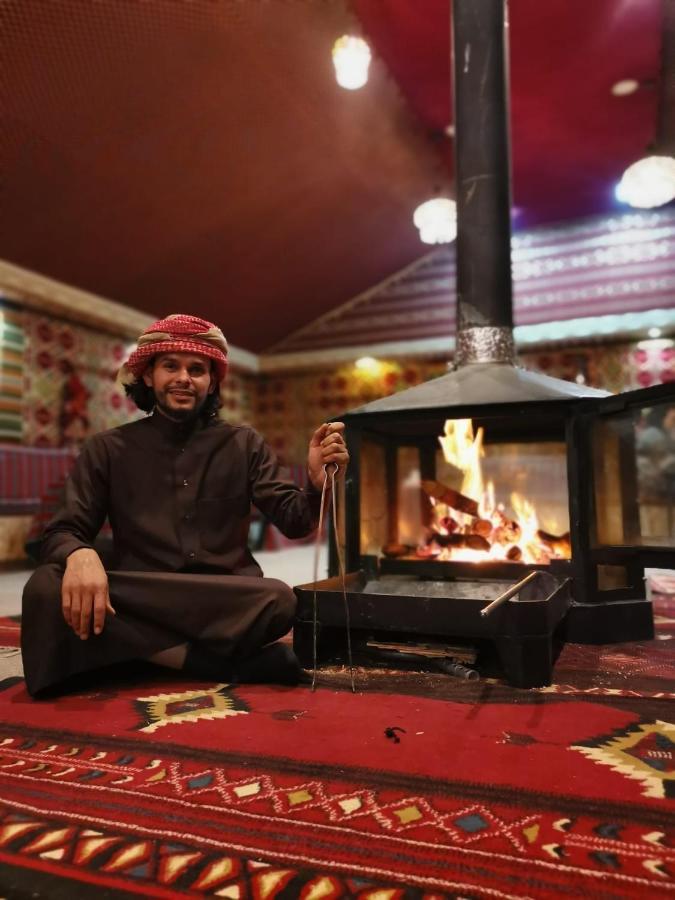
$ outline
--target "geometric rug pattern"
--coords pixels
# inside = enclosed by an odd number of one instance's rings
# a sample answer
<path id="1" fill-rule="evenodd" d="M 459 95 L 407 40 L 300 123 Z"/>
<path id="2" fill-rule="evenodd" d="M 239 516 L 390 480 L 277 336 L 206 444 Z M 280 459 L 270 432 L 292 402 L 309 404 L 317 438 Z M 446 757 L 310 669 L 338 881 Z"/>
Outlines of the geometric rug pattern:
<path id="1" fill-rule="evenodd" d="M 248 860 L 238 854 L 209 851 L 179 840 L 167 841 L 140 837 L 113 830 L 103 831 L 70 824 L 66 821 L 37 819 L 31 816 L 0 808 L 0 859 L 7 859 L 11 855 L 30 859 L 33 870 L 49 871 L 51 861 L 58 861 L 62 872 L 74 871 L 85 872 L 91 883 L 103 887 L 129 889 L 129 882 L 151 895 L 160 896 L 155 889 L 172 887 L 178 896 L 183 892 L 241 900 L 245 898 L 298 897 L 331 898 L 357 892 L 359 897 L 379 900 L 399 894 L 362 879 L 342 879 L 332 875 L 318 875 L 291 867 L 277 866 L 262 861 Z"/>
<path id="2" fill-rule="evenodd" d="M 519 802 L 490 785 L 454 784 L 448 792 L 426 791 L 420 778 L 412 791 L 410 780 L 373 775 L 370 787 L 341 771 L 302 780 L 269 758 L 261 768 L 224 756 L 217 765 L 194 757 L 188 748 L 142 746 L 130 751 L 127 742 L 91 737 L 85 742 L 58 742 L 23 734 L 0 740 L 0 860 L 51 876 L 148 894 L 149 887 L 227 897 L 373 897 L 512 896 L 558 897 L 570 879 L 593 884 L 613 897 L 654 896 L 675 887 L 675 848 L 668 828 L 673 816 L 665 809 L 639 810 L 619 802 L 597 802 L 591 814 L 582 803 L 523 790 Z M 521 881 L 522 894 L 505 888 Z"/>
<path id="3" fill-rule="evenodd" d="M 151 733 L 164 726 L 190 722 L 196 722 L 206 719 L 210 720 L 248 713 L 248 706 L 229 690 L 227 685 L 217 685 L 213 688 L 194 691 L 182 691 L 170 693 L 162 693 L 152 696 L 136 698 L 136 706 L 142 718 L 139 730 Z"/>
<path id="4" fill-rule="evenodd" d="M 658 721 L 650 723 L 639 723 L 612 735 L 595 739 L 574 747 L 587 757 L 628 777 L 643 782 L 645 788 L 643 796 L 660 798 L 667 797 L 675 799 L 675 725 Z"/>
<path id="5" fill-rule="evenodd" d="M 75 874 L 86 875 L 89 883 L 101 887 L 129 889 L 132 885 L 153 896 L 178 896 L 187 893 L 238 899 L 250 898 L 294 897 L 321 898 L 357 896 L 365 900 L 387 900 L 406 897 L 435 898 L 448 895 L 407 887 L 388 886 L 363 877 L 342 877 L 332 873 L 316 873 L 307 868 L 249 859 L 235 852 L 223 852 L 177 837 L 165 839 L 134 834 L 112 827 L 84 827 L 57 816 L 46 818 L 0 805 L 0 860 L 21 857 L 33 871 L 51 871 L 54 862 L 58 863 L 61 877 Z M 582 847 L 602 865 L 618 874 L 627 855 L 639 853 L 645 871 L 664 880 L 660 886 L 638 876 L 622 875 L 625 887 L 648 891 L 650 897 L 656 897 L 668 878 L 661 833 L 645 834 L 643 847 L 617 840 L 617 828 L 609 823 L 597 827 L 593 836 L 579 835 L 576 844 Z M 554 839 L 545 847 L 552 860 L 563 860 L 566 869 L 570 869 L 575 842 L 565 844 Z M 554 823 L 562 839 L 573 827 L 567 819 Z M 168 895 L 156 891 L 161 888 L 173 887 L 175 892 Z M 542 887 L 547 882 L 544 871 L 539 880 Z M 489 892 L 494 896 L 507 896 L 498 892 Z M 28 810 L 29 804 L 16 804 Z M 621 882 L 613 890 L 621 890 Z"/>
<path id="6" fill-rule="evenodd" d="M 91 685 L 78 692 L 38 702 L 29 698 L 11 652 L 0 654 L 0 896 L 94 900 L 104 897 L 225 897 L 241 900 L 356 898 L 363 900 L 426 900 L 490 898 L 675 898 L 675 731 L 672 699 L 675 682 L 675 597 L 659 599 L 656 640 L 604 647 L 567 645 L 555 667 L 553 685 L 539 690 L 515 689 L 497 677 L 467 683 L 438 674 L 357 670 L 355 694 L 343 670 L 320 671 L 316 688 L 212 684 L 169 673 Z M 0 645 L 16 646 L 18 621 L 0 619 Z M 399 741 L 387 738 L 394 727 Z"/>

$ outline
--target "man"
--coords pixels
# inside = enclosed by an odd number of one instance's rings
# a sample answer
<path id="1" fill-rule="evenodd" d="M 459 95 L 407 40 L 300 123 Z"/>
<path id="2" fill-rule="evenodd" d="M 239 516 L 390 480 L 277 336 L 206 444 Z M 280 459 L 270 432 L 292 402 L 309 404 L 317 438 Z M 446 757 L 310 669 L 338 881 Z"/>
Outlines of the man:
<path id="1" fill-rule="evenodd" d="M 280 581 L 265 578 L 247 547 L 250 504 L 254 503 L 288 537 L 302 537 L 316 527 L 326 464 L 336 463 L 343 474 L 349 459 L 341 422 L 320 426 L 310 440 L 308 460 L 309 487 L 304 491 L 281 477 L 276 459 L 259 434 L 249 427 L 230 425 L 217 418 L 219 388 L 227 369 L 227 343 L 219 328 L 197 317 L 177 315 L 158 321 L 144 332 L 121 373 L 127 392 L 150 417 L 96 435 L 85 444 L 66 487 L 63 505 L 45 530 L 41 564 L 26 585 L 23 598 L 22 643 L 26 687 L 32 696 L 90 670 L 138 659 L 148 660 L 195 676 L 224 681 L 297 683 L 302 672 L 289 646 L 275 642 L 291 628 L 296 603 L 292 590 Z M 92 544 L 107 515 L 114 535 L 114 557 L 107 573 Z"/>

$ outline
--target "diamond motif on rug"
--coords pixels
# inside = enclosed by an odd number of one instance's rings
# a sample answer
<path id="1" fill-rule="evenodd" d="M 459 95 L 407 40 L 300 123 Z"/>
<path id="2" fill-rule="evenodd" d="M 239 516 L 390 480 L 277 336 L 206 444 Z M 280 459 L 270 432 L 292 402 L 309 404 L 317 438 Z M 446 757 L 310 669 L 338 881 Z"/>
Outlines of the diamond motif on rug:
<path id="1" fill-rule="evenodd" d="M 421 797 L 409 797 L 396 802 L 380 806 L 373 810 L 373 814 L 382 827 L 389 831 L 397 833 L 407 829 L 424 825 L 440 826 L 441 818 L 429 803 Z"/>
<path id="2" fill-rule="evenodd" d="M 658 720 L 652 723 L 641 723 L 624 730 L 575 745 L 571 748 L 581 752 L 588 758 L 600 764 L 609 766 L 615 771 L 631 779 L 644 782 L 643 796 L 655 798 L 664 798 L 675 797 L 675 725 Z"/>
<path id="3" fill-rule="evenodd" d="M 461 828 L 465 832 L 470 833 L 474 833 L 488 829 L 490 827 L 490 823 L 483 817 L 475 813 L 471 815 L 466 815 L 456 819 L 454 819 L 454 824 Z"/>
<path id="4" fill-rule="evenodd" d="M 331 821 L 342 822 L 372 815 L 377 807 L 377 802 L 372 792 L 364 790 L 327 796 L 324 808 Z"/>
<path id="5" fill-rule="evenodd" d="M 160 694 L 154 696 L 137 698 L 134 703 L 141 717 L 141 721 L 136 730 L 152 733 L 162 726 L 196 722 L 202 720 L 213 720 L 248 713 L 250 708 L 225 684 L 221 684 L 211 689 Z"/>

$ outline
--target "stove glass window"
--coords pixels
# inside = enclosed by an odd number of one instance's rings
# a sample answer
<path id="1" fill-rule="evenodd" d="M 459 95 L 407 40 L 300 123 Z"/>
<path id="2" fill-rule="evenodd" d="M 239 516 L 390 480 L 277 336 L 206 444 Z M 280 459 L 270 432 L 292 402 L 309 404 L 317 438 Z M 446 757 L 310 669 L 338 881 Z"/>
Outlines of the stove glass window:
<path id="1" fill-rule="evenodd" d="M 662 403 L 640 409 L 632 409 L 604 417 L 594 423 L 592 439 L 595 503 L 596 546 L 675 546 L 675 403 Z"/>
<path id="2" fill-rule="evenodd" d="M 566 444 L 561 440 L 491 440 L 488 428 L 460 419 L 446 421 L 435 438 L 426 434 L 417 441 L 408 439 L 405 444 L 391 443 L 385 446 L 368 441 L 363 444 L 361 475 L 361 552 L 393 557 L 454 562 L 497 562 L 546 565 L 555 559 L 571 558 Z"/>
<path id="3" fill-rule="evenodd" d="M 438 454 L 436 463 L 437 483 L 459 492 L 461 496 L 475 502 L 477 508 L 462 507 L 463 499 L 453 505 L 452 495 L 443 496 L 441 490 L 436 486 L 436 496 L 431 496 L 430 530 L 426 536 L 432 540 L 427 546 L 442 546 L 441 559 L 475 562 L 488 560 L 546 565 L 553 559 L 570 559 L 570 550 L 566 447 L 563 441 L 490 443 L 488 434 L 474 457 L 459 459 L 445 444 Z"/>

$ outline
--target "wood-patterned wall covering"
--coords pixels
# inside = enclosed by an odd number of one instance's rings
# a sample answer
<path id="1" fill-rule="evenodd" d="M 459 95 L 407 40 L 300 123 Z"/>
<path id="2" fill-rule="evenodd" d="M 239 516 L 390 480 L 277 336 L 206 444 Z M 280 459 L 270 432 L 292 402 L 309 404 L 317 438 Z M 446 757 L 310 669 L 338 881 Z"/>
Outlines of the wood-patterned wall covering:
<path id="1" fill-rule="evenodd" d="M 447 360 L 401 362 L 390 360 L 381 362 L 376 374 L 364 373 L 351 364 L 329 370 L 274 376 L 260 376 L 256 381 L 253 421 L 279 454 L 290 464 L 300 463 L 305 459 L 307 442 L 314 428 L 323 421 L 369 401 L 415 385 L 447 372 Z M 675 380 L 675 348 L 673 341 L 654 340 L 637 343 L 604 344 L 522 354 L 519 363 L 527 368 L 571 381 L 581 377 L 588 385 L 614 392 L 619 392 Z"/>

